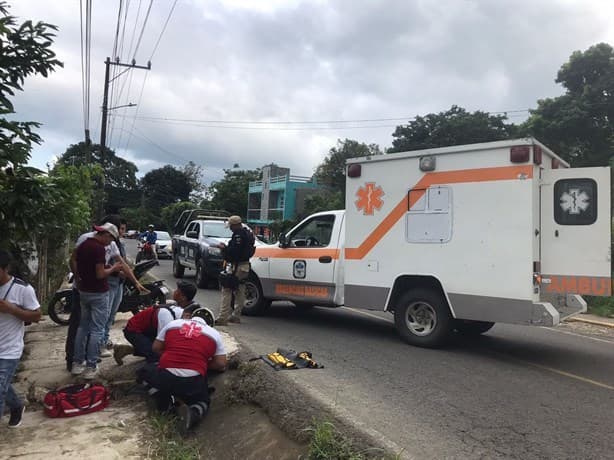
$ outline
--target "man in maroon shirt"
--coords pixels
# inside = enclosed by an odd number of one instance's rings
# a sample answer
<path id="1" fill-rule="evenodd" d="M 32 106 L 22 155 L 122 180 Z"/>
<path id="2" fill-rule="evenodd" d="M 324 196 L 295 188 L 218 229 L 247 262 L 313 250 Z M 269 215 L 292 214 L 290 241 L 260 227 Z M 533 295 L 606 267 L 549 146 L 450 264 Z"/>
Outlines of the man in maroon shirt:
<path id="1" fill-rule="evenodd" d="M 172 321 L 158 334 L 152 348 L 161 355 L 158 367 L 148 365 L 137 373 L 139 380 L 146 382 L 150 387 L 149 394 L 155 398 L 159 410 L 166 411 L 173 409 L 173 401 L 179 416 L 178 426 L 180 433 L 184 434 L 206 415 L 210 402 L 207 378 L 207 370 L 225 371 L 227 358 L 223 343 L 219 332 L 207 324 L 206 319 L 211 314 L 207 309 L 187 307 L 184 311 L 184 318 Z"/>
<path id="2" fill-rule="evenodd" d="M 72 375 L 80 375 L 87 380 L 95 378 L 97 371 L 97 362 L 100 351 L 100 346 L 104 333 L 104 329 L 109 316 L 109 288 L 107 279 L 111 274 L 121 270 L 122 264 L 118 262 L 109 267 L 105 267 L 105 247 L 119 236 L 117 227 L 110 223 L 94 227 L 96 234 L 82 243 L 77 249 L 76 253 L 78 285 L 81 311 L 81 318 L 75 341 Z"/>

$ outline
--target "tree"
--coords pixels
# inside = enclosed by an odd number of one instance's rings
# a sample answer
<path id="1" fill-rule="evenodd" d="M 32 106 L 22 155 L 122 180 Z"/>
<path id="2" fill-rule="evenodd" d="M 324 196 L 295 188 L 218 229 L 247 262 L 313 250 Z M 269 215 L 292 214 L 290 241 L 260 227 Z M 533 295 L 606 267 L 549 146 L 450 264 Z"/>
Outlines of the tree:
<path id="1" fill-rule="evenodd" d="M 99 144 L 92 144 L 88 146 L 84 141 L 70 146 L 60 157 L 55 164 L 59 166 L 96 164 L 100 165 L 104 173 L 104 195 L 96 197 L 104 202 L 103 207 L 106 213 L 116 213 L 120 208 L 138 206 L 140 201 L 140 192 L 137 186 L 136 174 L 138 170 L 137 166 L 133 163 L 117 156 L 113 150 L 105 147 L 104 152 Z"/>
<path id="2" fill-rule="evenodd" d="M 170 165 L 164 167 L 152 170 L 143 176 L 140 183 L 143 195 L 145 207 L 159 216 L 162 208 L 171 204 L 189 200 L 189 196 L 193 189 L 188 176 L 182 171 Z"/>
<path id="3" fill-rule="evenodd" d="M 258 180 L 262 177 L 259 169 L 251 170 L 224 169 L 224 178 L 219 181 L 212 183 L 209 189 L 211 195 L 211 199 L 201 205 L 204 207 L 212 207 L 216 209 L 225 210 L 230 213 L 246 217 L 247 210 L 249 182 Z"/>
<path id="4" fill-rule="evenodd" d="M 160 220 L 162 221 L 162 225 L 170 232 L 174 232 L 174 226 L 182 212 L 186 210 L 194 209 L 198 207 L 195 203 L 187 201 L 183 201 L 181 202 L 175 203 L 162 208 L 160 215 Z"/>
<path id="5" fill-rule="evenodd" d="M 190 196 L 190 200 L 196 202 L 204 199 L 204 194 L 207 189 L 203 181 L 204 177 L 204 172 L 202 166 L 198 165 L 192 161 L 189 161 L 182 169 L 183 173 L 187 176 L 192 189 Z"/>
<path id="6" fill-rule="evenodd" d="M 611 161 L 614 150 L 614 50 L 609 44 L 601 43 L 591 47 L 584 52 L 576 51 L 571 55 L 569 61 L 561 66 L 555 82 L 562 84 L 566 91 L 562 96 L 539 100 L 537 109 L 532 111 L 529 118 L 523 126 L 524 131 L 542 141 L 574 166 L 606 166 Z"/>
<path id="7" fill-rule="evenodd" d="M 453 105 L 450 110 L 444 112 L 427 114 L 426 116 L 418 116 L 406 125 L 397 126 L 393 134 L 394 139 L 392 147 L 386 151 L 389 153 L 440 147 L 493 141 L 511 138 L 517 135 L 518 129 L 516 125 L 504 123 L 507 117 L 503 115 L 491 115 L 485 112 L 478 111 L 471 113 L 460 107 Z"/>

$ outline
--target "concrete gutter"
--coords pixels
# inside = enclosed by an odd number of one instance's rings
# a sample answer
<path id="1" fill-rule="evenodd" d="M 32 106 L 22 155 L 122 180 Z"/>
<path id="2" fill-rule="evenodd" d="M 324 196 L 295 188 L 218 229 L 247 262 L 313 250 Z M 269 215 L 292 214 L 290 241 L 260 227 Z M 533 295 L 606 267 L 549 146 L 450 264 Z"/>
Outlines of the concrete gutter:
<path id="1" fill-rule="evenodd" d="M 567 322 L 578 322 L 583 323 L 600 326 L 614 329 L 614 321 L 601 320 L 585 318 L 580 316 L 575 316 L 564 319 Z"/>

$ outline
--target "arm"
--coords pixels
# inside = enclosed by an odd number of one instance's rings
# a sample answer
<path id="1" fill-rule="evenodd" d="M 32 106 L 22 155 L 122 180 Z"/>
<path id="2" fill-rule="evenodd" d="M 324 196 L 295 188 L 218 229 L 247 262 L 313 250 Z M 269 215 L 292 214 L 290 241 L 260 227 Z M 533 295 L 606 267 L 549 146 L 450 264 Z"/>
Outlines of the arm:
<path id="1" fill-rule="evenodd" d="M 227 357 L 226 353 L 221 355 L 217 355 L 215 356 L 209 361 L 208 365 L 208 369 L 223 372 L 226 370 L 227 362 Z"/>
<path id="2" fill-rule="evenodd" d="M 96 275 L 97 279 L 104 279 L 108 277 L 113 273 L 117 271 L 121 270 L 122 266 L 121 262 L 117 262 L 109 268 L 105 268 L 105 267 L 104 263 L 102 263 L 96 264 Z"/>
<path id="3" fill-rule="evenodd" d="M 125 274 L 127 278 L 131 280 L 139 291 L 146 294 L 151 292 L 143 286 L 138 280 L 135 276 L 132 270 L 123 257 L 118 256 L 119 263 L 121 264 L 121 271 Z"/>
<path id="4" fill-rule="evenodd" d="M 152 346 L 152 350 L 156 353 L 160 355 L 161 355 L 164 349 L 164 343 L 166 342 L 157 339 L 153 342 Z"/>
<path id="5" fill-rule="evenodd" d="M 24 322 L 36 322 L 40 321 L 41 317 L 41 313 L 40 308 L 33 310 L 23 309 L 16 305 L 5 300 L 0 300 L 0 313 L 6 313 L 12 315 Z"/>

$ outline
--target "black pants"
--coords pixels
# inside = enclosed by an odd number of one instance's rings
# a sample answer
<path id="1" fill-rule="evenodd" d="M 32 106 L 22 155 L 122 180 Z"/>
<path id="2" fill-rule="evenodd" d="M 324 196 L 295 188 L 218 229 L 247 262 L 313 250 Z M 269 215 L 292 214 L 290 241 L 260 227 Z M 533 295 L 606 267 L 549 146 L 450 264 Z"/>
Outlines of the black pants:
<path id="1" fill-rule="evenodd" d="M 155 337 L 151 337 L 147 335 L 128 331 L 129 330 L 124 329 L 123 331 L 126 339 L 131 343 L 135 350 L 134 355 L 137 356 L 145 357 L 148 363 L 157 363 L 159 360 L 159 355 L 152 350 L 152 346 L 155 339 Z"/>
<path id="2" fill-rule="evenodd" d="M 75 339 L 81 318 L 81 312 L 79 290 L 72 288 L 71 307 L 71 311 L 69 319 L 69 325 L 65 345 L 66 366 L 68 371 L 72 371 L 72 364 L 73 360 Z"/>
<path id="3" fill-rule="evenodd" d="M 147 383 L 152 389 L 159 390 L 152 395 L 156 400 L 159 411 L 165 411 L 169 410 L 174 399 L 179 399 L 184 403 L 190 406 L 199 406 L 205 409 L 200 416 L 201 419 L 205 415 L 210 403 L 207 377 L 200 375 L 192 377 L 179 377 L 164 369 L 160 369 L 154 363 L 149 363 L 137 371 L 137 378 Z"/>

